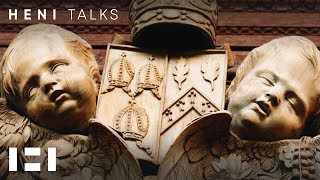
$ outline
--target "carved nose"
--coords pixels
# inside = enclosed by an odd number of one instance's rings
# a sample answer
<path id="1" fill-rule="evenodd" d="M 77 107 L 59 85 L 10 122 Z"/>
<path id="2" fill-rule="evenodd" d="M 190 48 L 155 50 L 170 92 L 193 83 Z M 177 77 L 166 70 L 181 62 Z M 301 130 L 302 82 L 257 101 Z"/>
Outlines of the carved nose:
<path id="1" fill-rule="evenodd" d="M 57 82 L 53 81 L 49 81 L 51 82 L 46 82 L 44 86 L 44 90 L 45 94 L 49 93 L 51 89 L 52 91 L 53 87 L 53 86 L 57 85 Z"/>
<path id="2" fill-rule="evenodd" d="M 277 95 L 269 93 L 266 93 L 266 96 L 268 100 L 271 104 L 273 106 L 278 106 L 280 103 L 280 99 Z"/>

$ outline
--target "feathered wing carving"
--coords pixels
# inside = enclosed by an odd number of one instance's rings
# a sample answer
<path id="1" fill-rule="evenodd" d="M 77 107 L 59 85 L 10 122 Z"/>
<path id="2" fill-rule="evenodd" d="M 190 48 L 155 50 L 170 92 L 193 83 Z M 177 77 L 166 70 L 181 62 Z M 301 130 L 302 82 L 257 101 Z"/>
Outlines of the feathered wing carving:
<path id="1" fill-rule="evenodd" d="M 9 147 L 17 147 L 17 152 L 20 152 L 28 141 L 29 141 L 31 134 L 30 123 L 28 119 L 8 109 L 6 105 L 6 101 L 2 98 L 0 98 L 0 179 L 2 179 L 8 175 L 9 169 Z"/>
<path id="2" fill-rule="evenodd" d="M 10 110 L 6 106 L 5 102 L 2 98 L 0 101 L 0 147 L 1 151 L 0 158 L 0 165 L 1 179 L 19 179 L 23 178 L 36 179 L 111 179 L 142 179 L 142 173 L 138 163 L 127 149 L 126 145 L 122 141 L 121 139 L 114 131 L 94 120 L 91 120 L 89 126 L 89 136 L 79 135 L 64 135 L 38 126 L 30 122 L 25 118 Z M 41 172 L 22 172 L 22 169 L 18 169 L 18 172 L 12 172 L 8 173 L 8 147 L 17 147 L 21 164 L 28 163 L 41 163 Z M 56 172 L 48 172 L 48 147 L 56 147 Z M 41 148 L 41 156 L 25 156 L 23 148 L 24 146 Z"/>
<path id="3" fill-rule="evenodd" d="M 249 141 L 241 140 L 229 131 L 231 116 L 228 112 L 222 111 L 202 117 L 186 128 L 177 139 L 161 163 L 158 173 L 158 179 L 231 179 L 320 179 L 320 135 L 313 138 L 307 137 L 294 140 L 286 140 L 271 142 L 267 142 Z"/>

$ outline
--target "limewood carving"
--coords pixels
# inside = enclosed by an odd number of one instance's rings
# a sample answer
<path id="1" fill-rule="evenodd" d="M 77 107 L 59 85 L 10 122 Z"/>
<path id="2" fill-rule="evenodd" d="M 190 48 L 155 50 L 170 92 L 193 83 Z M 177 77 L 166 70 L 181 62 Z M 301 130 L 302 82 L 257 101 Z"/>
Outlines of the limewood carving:
<path id="1" fill-rule="evenodd" d="M 31 123 L 29 119 L 19 115 L 6 107 L 5 101 L 1 99 L 0 107 L 1 109 L 1 139 L 1 143 L 0 162 L 1 160 L 0 175 L 1 179 L 62 179 L 119 179 L 142 179 L 142 174 L 139 166 L 137 162 L 129 152 L 124 144 L 120 139 L 118 135 L 95 120 L 91 120 L 89 126 L 89 135 L 87 136 L 74 134 L 70 135 L 61 134 L 41 127 Z M 40 163 L 41 168 L 40 172 L 25 172 L 19 168 L 17 172 L 9 172 L 8 147 L 17 147 L 18 157 L 18 164 L 31 163 Z M 52 147 L 56 148 L 56 172 L 48 171 L 48 159 L 47 155 L 48 147 Z M 37 156 L 33 157 L 24 155 L 24 147 L 37 147 L 41 148 L 41 156 Z"/>
<path id="2" fill-rule="evenodd" d="M 201 69 L 201 70 L 203 74 L 203 78 L 209 82 L 210 82 L 212 91 L 214 90 L 214 81 L 218 78 L 219 72 L 219 64 L 217 64 L 214 60 L 210 59 L 212 60 L 208 60 L 206 63 L 202 64 Z"/>
<path id="3" fill-rule="evenodd" d="M 225 50 L 208 50 L 190 53 L 186 53 L 182 56 L 178 54 L 173 54 L 169 56 L 166 52 L 148 51 L 131 46 L 117 45 L 110 44 L 108 48 L 101 87 L 102 90 L 98 100 L 97 117 L 103 124 L 111 126 L 120 132 L 128 145 L 130 150 L 134 155 L 138 159 L 146 160 L 155 164 L 159 164 L 172 143 L 179 134 L 189 124 L 196 118 L 208 113 L 223 110 L 224 104 L 224 97 L 226 78 L 226 71 L 228 62 Z M 118 60 L 121 54 L 127 54 L 128 63 L 132 65 L 132 69 L 136 69 L 139 71 L 133 77 L 129 84 L 126 84 L 128 91 L 122 91 L 122 86 L 117 86 L 111 91 L 103 91 L 103 89 L 110 87 L 112 82 L 109 75 L 111 70 L 113 72 L 118 72 L 120 68 L 115 69 L 111 68 Z M 220 73 L 214 77 L 216 88 L 212 90 L 212 85 L 202 77 L 204 64 L 206 64 L 206 77 L 211 74 Z M 209 65 L 208 61 L 215 61 Z M 216 65 L 220 71 L 218 73 Z"/>
<path id="4" fill-rule="evenodd" d="M 128 87 L 134 76 L 135 72 L 133 67 L 130 62 L 126 59 L 126 55 L 127 54 L 123 53 L 121 54 L 121 58 L 113 62 L 108 72 L 109 88 L 108 86 L 106 90 L 103 91 L 106 92 L 112 90 L 116 87 L 122 87 L 124 91 L 128 92 L 129 91 Z"/>
<path id="5" fill-rule="evenodd" d="M 187 76 L 189 71 L 189 67 L 187 63 L 187 60 L 185 58 L 181 57 L 177 62 L 176 66 L 175 67 L 172 72 L 175 77 L 174 78 L 175 80 L 178 84 L 180 90 L 181 90 L 181 86 L 183 82 L 187 79 Z"/>
<path id="6" fill-rule="evenodd" d="M 294 140 L 285 140 L 270 142 L 249 141 L 241 140 L 229 131 L 230 123 L 232 118 L 230 113 L 226 111 L 222 111 L 208 115 L 202 117 L 191 125 L 179 136 L 163 161 L 158 172 L 158 179 L 252 179 L 317 179 L 320 177 L 319 158 L 318 159 L 320 136 L 312 138 L 306 137 Z"/>
<path id="7" fill-rule="evenodd" d="M 137 161 L 128 150 L 120 136 L 111 129 L 93 119 L 96 109 L 96 101 L 100 80 L 99 70 L 89 44 L 78 36 L 71 32 L 54 25 L 40 24 L 30 26 L 22 30 L 12 42 L 5 53 L 1 65 L 1 91 L 5 99 L 0 98 L 0 179 L 142 179 L 142 173 Z M 17 171 L 9 171 L 9 147 L 17 147 L 18 165 Z M 56 172 L 48 171 L 48 147 L 56 148 Z M 25 156 L 24 147 L 37 147 L 41 149 L 40 156 Z M 40 171 L 24 171 L 24 163 L 40 163 Z"/>
<path id="8" fill-rule="evenodd" d="M 159 120 L 162 105 L 164 81 L 164 71 L 166 68 L 166 56 L 157 52 L 150 52 L 148 53 L 136 48 L 130 46 L 110 45 L 107 52 L 106 60 L 101 88 L 105 89 L 111 86 L 110 76 L 106 76 L 112 71 L 116 74 L 121 70 L 120 66 L 116 67 L 112 66 L 119 58 L 123 54 L 127 54 L 127 63 L 132 65 L 131 69 L 135 69 L 138 71 L 132 77 L 130 83 L 126 84 L 126 91 L 121 91 L 122 86 L 117 86 L 111 91 L 102 91 L 99 97 L 97 113 L 97 118 L 101 120 L 101 122 L 107 126 L 111 126 L 122 134 L 130 149 L 137 158 L 143 159 L 152 162 L 156 162 L 157 146 L 158 146 L 157 139 Z"/>
<path id="9" fill-rule="evenodd" d="M 173 43 L 177 43 L 183 46 L 187 44 L 175 42 L 179 37 L 184 37 L 178 40 L 192 45 L 196 41 L 200 42 L 196 45 L 207 47 L 212 47 L 215 42 L 215 32 L 217 28 L 217 20 L 218 10 L 216 1 L 200 0 L 144 0 L 146 1 L 138 0 L 134 0 L 131 5 L 129 17 L 130 17 L 131 37 L 134 43 L 144 45 L 150 41 L 149 37 L 153 39 L 159 37 L 156 42 L 150 42 L 150 44 L 155 43 L 161 43 L 165 40 Z M 188 34 L 187 32 L 183 33 L 181 32 L 187 29 L 193 31 L 195 37 L 189 36 L 183 36 Z M 190 43 L 183 38 L 194 38 L 194 42 Z M 165 30 L 167 30 L 172 34 L 163 34 Z M 166 45 L 170 47 L 170 44 Z M 179 29 L 179 31 L 175 30 Z"/>
<path id="10" fill-rule="evenodd" d="M 310 41 L 302 37 L 293 36 L 276 39 L 252 51 L 240 66 L 234 79 L 227 91 L 228 111 L 222 111 L 204 115 L 194 121 L 181 133 L 172 146 L 161 163 L 158 173 L 158 179 L 320 179 L 319 143 L 320 136 L 311 137 L 303 136 L 303 129 L 317 124 L 319 101 L 313 97 L 319 97 L 319 88 L 317 83 L 319 76 L 320 53 L 315 45 Z M 172 121 L 173 114 L 171 109 L 169 113 Z"/>
<path id="11" fill-rule="evenodd" d="M 138 84 L 137 86 L 138 88 L 136 93 L 140 93 L 145 89 L 150 89 L 155 96 L 160 99 L 161 99 L 161 96 L 159 92 L 159 89 L 163 79 L 163 76 L 161 71 L 156 64 L 152 63 L 155 59 L 154 57 L 150 57 L 149 59 L 151 62 L 140 68 L 138 75 Z"/>

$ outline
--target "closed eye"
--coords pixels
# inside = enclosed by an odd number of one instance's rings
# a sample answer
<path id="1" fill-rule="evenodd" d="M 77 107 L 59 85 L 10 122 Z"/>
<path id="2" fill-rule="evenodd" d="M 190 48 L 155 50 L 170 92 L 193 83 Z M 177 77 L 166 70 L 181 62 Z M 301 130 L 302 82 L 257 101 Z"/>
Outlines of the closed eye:
<path id="1" fill-rule="evenodd" d="M 269 86 L 274 86 L 274 83 L 268 78 L 264 76 L 259 76 L 263 79 L 264 83 L 265 84 Z"/>
<path id="2" fill-rule="evenodd" d="M 305 115 L 306 111 L 305 105 L 303 101 L 298 97 L 296 93 L 290 91 L 285 94 L 285 99 L 287 100 L 288 104 L 289 107 L 294 110 L 297 115 L 301 117 L 303 117 Z"/>
<path id="3" fill-rule="evenodd" d="M 36 93 L 37 93 L 38 88 L 34 87 L 30 87 L 27 94 L 28 94 L 29 99 L 33 99 L 34 98 Z"/>
<path id="4" fill-rule="evenodd" d="M 51 72 L 54 73 L 58 71 L 59 71 L 60 68 L 66 64 L 63 63 L 57 63 L 53 65 L 51 69 Z"/>

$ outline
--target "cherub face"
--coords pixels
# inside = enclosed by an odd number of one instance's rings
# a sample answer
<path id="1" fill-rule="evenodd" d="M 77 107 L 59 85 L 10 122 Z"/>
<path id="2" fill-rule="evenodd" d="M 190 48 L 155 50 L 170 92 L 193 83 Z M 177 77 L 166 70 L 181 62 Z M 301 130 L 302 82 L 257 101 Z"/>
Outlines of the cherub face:
<path id="1" fill-rule="evenodd" d="M 239 84 L 237 88 L 230 98 L 228 106 L 228 110 L 233 113 L 231 128 L 240 138 L 252 140 L 263 140 L 268 141 L 289 138 L 295 138 L 299 136 L 308 116 L 313 109 L 316 101 L 315 92 L 313 87 L 314 79 L 314 69 L 311 64 L 305 57 L 302 57 L 301 53 L 296 50 L 289 49 L 279 52 L 274 55 L 265 55 L 261 61 L 249 72 Z"/>
<path id="2" fill-rule="evenodd" d="M 26 114 L 37 123 L 41 126 L 54 130 L 69 131 L 76 131 L 81 130 L 87 126 L 89 119 L 93 117 L 96 107 L 96 99 L 97 91 L 95 83 L 90 72 L 87 64 L 79 59 L 70 52 L 61 38 L 56 38 L 53 42 L 47 39 L 39 40 L 29 43 L 29 46 L 19 50 L 15 58 L 20 58 L 16 65 L 15 78 L 17 82 L 20 99 Z"/>

